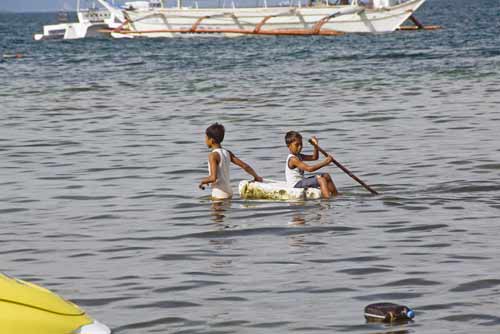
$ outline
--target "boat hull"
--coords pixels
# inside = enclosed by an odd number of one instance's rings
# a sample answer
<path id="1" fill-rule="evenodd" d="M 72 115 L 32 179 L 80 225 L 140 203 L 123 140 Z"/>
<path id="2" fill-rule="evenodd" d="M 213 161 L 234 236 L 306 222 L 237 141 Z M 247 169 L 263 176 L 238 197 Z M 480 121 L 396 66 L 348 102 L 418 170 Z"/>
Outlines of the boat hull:
<path id="1" fill-rule="evenodd" d="M 109 33 L 103 32 L 108 28 L 108 24 L 99 24 L 77 23 L 65 23 L 61 24 L 51 25 L 44 26 L 44 30 L 43 34 L 34 34 L 34 40 L 51 40 L 66 39 L 64 40 L 78 39 L 92 37 L 109 36 Z"/>
<path id="2" fill-rule="evenodd" d="M 54 25 L 45 25 L 43 28 L 43 33 L 33 35 L 34 40 L 55 40 L 62 39 L 66 40 L 79 39 L 93 37 L 109 36 L 109 32 L 107 32 L 116 21 L 121 22 L 122 18 L 120 13 L 113 14 L 106 10 L 92 11 L 86 10 L 88 11 L 79 11 L 77 14 L 79 22 L 52 24 Z"/>
<path id="3" fill-rule="evenodd" d="M 163 8 L 144 10 L 124 11 L 124 15 L 127 21 L 122 27 L 111 32 L 113 37 L 173 37 L 183 34 L 221 34 L 226 36 L 251 34 L 270 35 L 334 35 L 342 33 L 378 33 L 391 32 L 398 29 L 426 0 L 411 0 L 399 5 L 386 8 L 372 9 L 355 6 L 284 7 L 252 8 L 234 8 L 230 9 L 212 8 L 204 9 L 182 8 Z"/>

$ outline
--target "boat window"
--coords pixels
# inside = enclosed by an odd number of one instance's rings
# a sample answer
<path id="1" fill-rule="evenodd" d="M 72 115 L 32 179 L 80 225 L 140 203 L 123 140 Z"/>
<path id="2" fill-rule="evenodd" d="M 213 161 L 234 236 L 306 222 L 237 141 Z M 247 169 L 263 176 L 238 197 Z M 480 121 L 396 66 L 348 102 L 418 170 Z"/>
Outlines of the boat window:
<path id="1" fill-rule="evenodd" d="M 59 29 L 57 30 L 51 30 L 49 31 L 49 35 L 64 35 L 66 31 L 65 29 Z"/>

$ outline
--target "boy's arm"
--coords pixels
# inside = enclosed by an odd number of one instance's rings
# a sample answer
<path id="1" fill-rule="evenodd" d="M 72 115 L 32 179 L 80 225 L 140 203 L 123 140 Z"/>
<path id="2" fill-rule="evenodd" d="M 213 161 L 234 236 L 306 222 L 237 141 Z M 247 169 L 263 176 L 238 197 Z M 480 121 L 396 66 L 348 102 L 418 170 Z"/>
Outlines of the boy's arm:
<path id="1" fill-rule="evenodd" d="M 314 145 L 313 146 L 313 154 L 311 155 L 302 155 L 303 162 L 304 161 L 314 161 L 318 160 L 319 156 L 319 152 L 318 147 L 319 143 L 316 137 L 314 136 L 310 139 L 316 144 Z"/>
<path id="2" fill-rule="evenodd" d="M 199 187 L 200 189 L 204 189 L 204 185 L 209 185 L 207 184 L 213 183 L 217 181 L 217 173 L 219 161 L 219 156 L 220 155 L 215 152 L 211 152 L 208 157 L 208 159 L 210 167 L 210 172 L 209 176 L 201 180 Z"/>
<path id="3" fill-rule="evenodd" d="M 293 168 L 297 168 L 301 170 L 303 170 L 307 172 L 313 172 L 328 165 L 333 162 L 333 157 L 329 155 L 328 157 L 327 157 L 321 162 L 317 164 L 313 165 L 308 165 L 303 162 L 295 157 L 290 158 L 289 161 L 289 167 L 293 169 Z"/>
<path id="4" fill-rule="evenodd" d="M 244 170 L 249 174 L 253 176 L 255 181 L 262 182 L 263 180 L 263 178 L 258 175 L 254 170 L 254 169 L 234 155 L 232 152 L 230 152 L 231 162 L 235 164 Z"/>

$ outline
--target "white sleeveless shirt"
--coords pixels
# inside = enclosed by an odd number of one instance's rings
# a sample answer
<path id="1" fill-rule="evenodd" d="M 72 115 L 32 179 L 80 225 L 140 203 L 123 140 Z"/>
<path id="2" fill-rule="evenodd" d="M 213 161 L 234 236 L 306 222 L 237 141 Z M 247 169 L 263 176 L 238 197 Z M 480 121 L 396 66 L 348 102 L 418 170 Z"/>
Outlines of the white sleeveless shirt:
<path id="1" fill-rule="evenodd" d="M 292 169 L 290 168 L 288 163 L 289 163 L 290 158 L 295 157 L 299 159 L 300 160 L 302 160 L 300 156 L 296 156 L 292 154 L 289 154 L 286 160 L 285 172 L 287 185 L 290 187 L 294 187 L 299 181 L 303 180 L 304 176 L 304 171 L 297 168 Z"/>
<path id="2" fill-rule="evenodd" d="M 218 148 L 213 150 L 212 152 L 218 152 L 220 159 L 217 170 L 217 181 L 211 185 L 212 189 L 212 198 L 220 199 L 224 199 L 232 197 L 232 189 L 230 183 L 230 176 L 229 169 L 231 160 L 230 155 L 228 151 L 222 148 Z M 208 167 L 210 174 L 210 163 Z"/>

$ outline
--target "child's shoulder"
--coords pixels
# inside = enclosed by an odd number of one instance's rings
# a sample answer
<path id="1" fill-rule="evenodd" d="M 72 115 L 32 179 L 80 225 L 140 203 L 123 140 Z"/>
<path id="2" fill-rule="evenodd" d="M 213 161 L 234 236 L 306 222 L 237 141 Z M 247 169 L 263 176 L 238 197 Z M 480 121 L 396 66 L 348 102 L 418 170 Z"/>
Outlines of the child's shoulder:
<path id="1" fill-rule="evenodd" d="M 298 156 L 293 154 L 289 154 L 286 161 L 287 161 L 287 165 L 291 168 L 295 168 L 296 167 L 298 163 L 302 161 L 301 157 Z"/>
<path id="2" fill-rule="evenodd" d="M 224 157 L 228 157 L 231 158 L 235 156 L 231 151 L 223 147 L 221 147 L 211 151 L 209 154 L 209 156 L 213 154 L 215 156 L 216 156 L 218 160 L 220 156 Z"/>
<path id="3" fill-rule="evenodd" d="M 302 154 L 294 155 L 296 154 L 289 153 L 287 157 L 287 160 L 294 159 L 302 160 L 303 156 Z"/>
<path id="4" fill-rule="evenodd" d="M 215 150 L 212 151 L 208 153 L 208 158 L 211 159 L 219 159 L 219 153 Z"/>
<path id="5" fill-rule="evenodd" d="M 234 156 L 234 154 L 230 149 L 223 147 L 225 148 L 221 148 L 226 152 L 228 152 L 226 153 L 230 156 Z"/>

